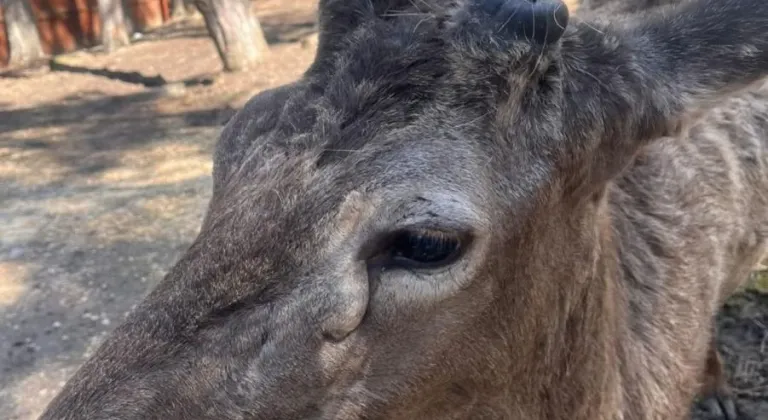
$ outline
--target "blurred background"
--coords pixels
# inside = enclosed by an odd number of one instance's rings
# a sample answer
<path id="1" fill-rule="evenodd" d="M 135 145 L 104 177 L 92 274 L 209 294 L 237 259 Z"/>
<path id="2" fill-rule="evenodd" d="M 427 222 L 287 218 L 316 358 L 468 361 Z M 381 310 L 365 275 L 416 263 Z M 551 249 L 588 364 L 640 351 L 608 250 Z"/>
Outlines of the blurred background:
<path id="1" fill-rule="evenodd" d="M 0 0 L 0 419 L 35 419 L 72 373 L 152 286 L 157 283 L 196 236 L 211 191 L 211 153 L 223 124 L 256 93 L 297 79 L 312 61 L 316 46 L 316 0 Z M 768 275 L 757 272 L 748 288 L 731 301 L 720 316 L 720 339 L 733 382 L 752 413 L 768 413 Z"/>

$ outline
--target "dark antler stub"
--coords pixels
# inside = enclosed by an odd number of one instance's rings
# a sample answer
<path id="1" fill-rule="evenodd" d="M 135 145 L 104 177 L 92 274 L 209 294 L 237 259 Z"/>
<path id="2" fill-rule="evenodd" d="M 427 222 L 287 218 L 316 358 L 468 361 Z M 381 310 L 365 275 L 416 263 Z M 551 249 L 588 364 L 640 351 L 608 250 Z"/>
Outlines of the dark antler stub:
<path id="1" fill-rule="evenodd" d="M 490 27 L 496 28 L 499 34 L 541 45 L 551 44 L 559 40 L 565 31 L 569 18 L 569 12 L 567 7 L 562 1 L 556 0 L 474 0 L 473 13 L 485 16 L 475 16 L 482 21 L 491 20 Z"/>

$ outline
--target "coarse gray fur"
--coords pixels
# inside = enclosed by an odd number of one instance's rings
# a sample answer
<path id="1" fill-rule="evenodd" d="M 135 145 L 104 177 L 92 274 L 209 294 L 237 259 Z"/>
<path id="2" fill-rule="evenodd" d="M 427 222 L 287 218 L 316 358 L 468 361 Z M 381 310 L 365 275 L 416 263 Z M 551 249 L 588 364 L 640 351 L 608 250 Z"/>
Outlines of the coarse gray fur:
<path id="1" fill-rule="evenodd" d="M 768 3 L 764 0 L 696 0 L 610 21 L 572 13 L 564 33 L 555 40 L 519 35 L 520 18 L 481 11 L 474 0 L 320 0 L 320 41 L 315 63 L 299 81 L 257 95 L 228 123 L 215 152 L 213 196 L 198 238 L 158 286 L 73 377 L 48 408 L 42 419 L 393 419 L 650 420 L 686 418 L 694 395 L 720 391 L 721 383 L 710 386 L 713 318 L 723 301 L 744 280 L 765 251 L 768 234 L 768 87 L 760 80 L 768 74 Z M 459 232 L 471 239 L 462 257 L 450 266 L 430 270 L 382 269 L 371 265 L 382 234 L 417 225 Z M 530 11 L 553 10 L 540 0 Z"/>

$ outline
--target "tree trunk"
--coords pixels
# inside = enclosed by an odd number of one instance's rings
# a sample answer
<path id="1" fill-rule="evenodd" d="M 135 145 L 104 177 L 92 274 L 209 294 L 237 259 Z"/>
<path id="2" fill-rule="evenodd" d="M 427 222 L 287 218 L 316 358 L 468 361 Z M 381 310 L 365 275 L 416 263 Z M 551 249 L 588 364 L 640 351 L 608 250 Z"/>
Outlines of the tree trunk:
<path id="1" fill-rule="evenodd" d="M 214 42 L 224 66 L 225 70 L 233 72 L 244 70 L 263 60 L 269 49 L 260 24 L 258 20 L 252 11 L 250 0 L 195 0 L 195 4 L 204 18 L 208 31 Z"/>
<path id="2" fill-rule="evenodd" d="M 102 28 L 101 36 L 102 44 L 106 52 L 111 52 L 130 43 L 128 20 L 125 13 L 122 0 L 98 0 L 98 7 Z"/>
<path id="3" fill-rule="evenodd" d="M 45 57 L 45 55 L 33 15 L 27 0 L 1 0 L 3 6 L 9 47 L 10 57 L 8 67 L 16 67 L 28 65 Z"/>

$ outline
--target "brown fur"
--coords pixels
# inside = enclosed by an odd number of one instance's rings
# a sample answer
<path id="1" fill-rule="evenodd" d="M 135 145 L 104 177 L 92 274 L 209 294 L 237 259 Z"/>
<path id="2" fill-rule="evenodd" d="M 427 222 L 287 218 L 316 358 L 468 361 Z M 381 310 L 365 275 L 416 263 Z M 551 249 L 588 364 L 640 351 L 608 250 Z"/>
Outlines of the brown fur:
<path id="1" fill-rule="evenodd" d="M 526 31 L 520 16 L 536 17 L 554 25 L 552 3 L 491 2 L 439 0 L 322 0 L 318 57 L 302 80 L 256 96 L 225 128 L 215 154 L 214 191 L 199 237 L 164 280 L 77 373 L 50 406 L 42 419 L 373 419 L 678 420 L 687 416 L 693 397 L 718 375 L 711 348 L 714 313 L 764 253 L 768 236 L 768 88 L 759 84 L 768 73 L 768 4 L 762 0 L 701 0 L 603 23 L 572 15 L 566 28 L 547 26 L 558 36 Z M 462 258 L 434 269 L 408 269 L 386 261 L 390 232 L 420 227 L 439 228 L 466 241 Z M 503 11 L 522 3 L 520 14 Z"/>

